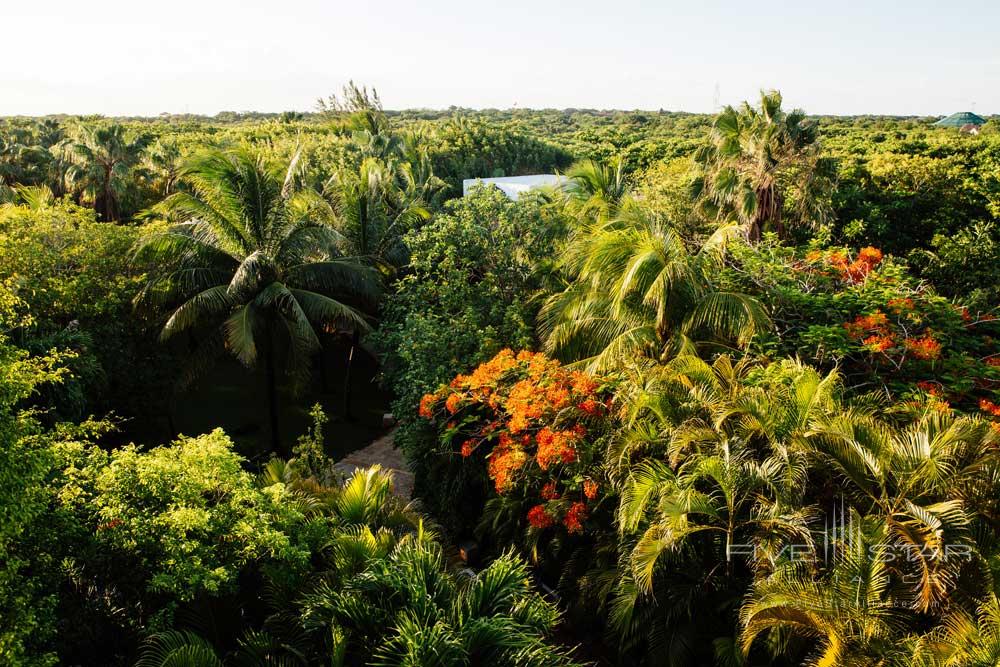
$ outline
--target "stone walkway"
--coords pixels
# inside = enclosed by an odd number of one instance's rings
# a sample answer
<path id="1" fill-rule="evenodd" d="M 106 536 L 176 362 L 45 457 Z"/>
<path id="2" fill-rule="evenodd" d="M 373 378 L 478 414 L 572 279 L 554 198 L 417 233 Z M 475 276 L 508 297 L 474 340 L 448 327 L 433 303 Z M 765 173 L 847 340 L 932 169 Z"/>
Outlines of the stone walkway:
<path id="1" fill-rule="evenodd" d="M 358 468 L 363 468 L 378 464 L 384 469 L 389 470 L 392 475 L 394 483 L 394 492 L 399 496 L 407 500 L 411 499 L 413 487 L 413 475 L 407 468 L 403 453 L 394 446 L 394 428 L 385 435 L 366 447 L 351 453 L 334 466 L 349 476 Z"/>

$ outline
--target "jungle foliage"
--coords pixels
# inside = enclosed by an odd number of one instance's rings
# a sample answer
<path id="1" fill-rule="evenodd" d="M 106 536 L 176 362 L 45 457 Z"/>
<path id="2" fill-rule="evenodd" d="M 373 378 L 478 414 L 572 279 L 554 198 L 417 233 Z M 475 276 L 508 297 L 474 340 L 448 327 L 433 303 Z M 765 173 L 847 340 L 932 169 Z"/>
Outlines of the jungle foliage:
<path id="1" fill-rule="evenodd" d="M 1000 493 L 1000 135 L 994 118 L 976 135 L 931 126 L 932 118 L 814 117 L 785 107 L 774 90 L 716 115 L 586 110 L 385 110 L 376 92 L 352 83 L 308 113 L 129 118 L 0 118 L 0 662 L 15 665 L 764 665 L 986 665 L 999 654 Z M 398 425 L 393 436 L 415 477 L 414 499 L 400 498 L 389 470 L 340 468 L 327 455 L 329 427 L 351 422 L 350 374 L 359 354 L 375 358 Z M 260 446 L 243 451 L 221 427 L 184 435 L 173 426 L 177 399 L 231 357 L 268 397 L 248 437 Z M 485 185 L 460 198 L 463 178 L 564 173 L 566 187 L 538 189 L 513 200 Z M 278 426 L 282 407 L 308 411 L 310 386 L 342 385 L 343 410 L 311 409 L 313 427 L 296 441 Z M 348 357 L 332 379 L 325 358 L 334 350 Z M 220 411 L 239 395 L 220 393 L 204 409 Z"/>

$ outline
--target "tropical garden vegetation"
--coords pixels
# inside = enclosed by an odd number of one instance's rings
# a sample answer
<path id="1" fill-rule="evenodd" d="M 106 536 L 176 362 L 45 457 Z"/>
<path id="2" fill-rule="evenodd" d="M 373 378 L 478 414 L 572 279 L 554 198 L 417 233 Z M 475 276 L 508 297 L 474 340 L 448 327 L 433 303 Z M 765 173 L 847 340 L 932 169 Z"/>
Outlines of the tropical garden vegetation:
<path id="1" fill-rule="evenodd" d="M 388 111 L 374 90 L 351 84 L 309 113 L 123 118 L 0 118 L 0 663 L 15 665 L 882 665 L 1000 665 L 1000 124 L 992 118 L 975 137 L 919 118 L 817 117 L 786 108 L 777 91 L 711 116 L 665 112 L 488 110 Z M 387 432 L 415 478 L 410 498 L 388 468 L 344 466 L 343 457 Z M 463 179 L 554 172 L 565 175 L 563 187 L 534 189 L 515 200 L 484 184 L 462 196 Z"/>

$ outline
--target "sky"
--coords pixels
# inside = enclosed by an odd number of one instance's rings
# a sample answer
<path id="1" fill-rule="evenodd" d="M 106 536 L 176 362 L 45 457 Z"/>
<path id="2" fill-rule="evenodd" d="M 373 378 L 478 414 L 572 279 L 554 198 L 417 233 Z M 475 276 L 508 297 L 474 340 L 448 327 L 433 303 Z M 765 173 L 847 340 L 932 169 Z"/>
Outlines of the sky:
<path id="1" fill-rule="evenodd" d="M 781 90 L 787 103 L 815 114 L 943 115 L 970 109 L 981 115 L 1000 114 L 1000 0 L 867 0 L 827 0 L 819 2 L 684 0 L 600 0 L 551 1 L 357 0 L 169 0 L 0 0 L 0 116 L 53 114 L 156 115 L 164 112 L 214 114 L 220 111 L 313 111 L 316 99 L 338 91 L 349 80 L 377 88 L 386 109 L 466 107 L 477 108 L 576 108 L 672 110 L 706 112 L 751 98 L 762 88 Z"/>

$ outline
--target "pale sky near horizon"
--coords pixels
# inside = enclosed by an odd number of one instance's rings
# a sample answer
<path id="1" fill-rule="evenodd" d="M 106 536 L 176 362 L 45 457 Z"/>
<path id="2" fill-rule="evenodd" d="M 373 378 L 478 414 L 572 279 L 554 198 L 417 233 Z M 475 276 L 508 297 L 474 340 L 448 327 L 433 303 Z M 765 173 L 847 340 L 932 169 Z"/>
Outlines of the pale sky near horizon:
<path id="1" fill-rule="evenodd" d="M 384 0 L 378 3 L 307 0 L 172 0 L 164 4 L 143 0 L 2 0 L 3 36 L 0 40 L 0 116 L 54 114 L 150 115 L 188 112 L 313 110 L 317 98 L 338 90 L 349 79 L 377 88 L 386 108 L 545 108 L 662 109 L 704 112 L 754 96 L 759 88 L 780 88 L 787 103 L 815 114 L 942 115 L 971 109 L 982 115 L 1000 114 L 1000 0 L 972 0 L 741 2 L 710 0 L 579 0 L 574 3 L 509 0 L 504 3 Z"/>

